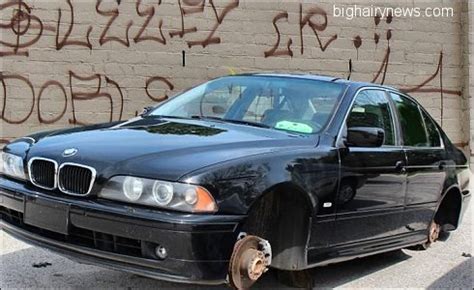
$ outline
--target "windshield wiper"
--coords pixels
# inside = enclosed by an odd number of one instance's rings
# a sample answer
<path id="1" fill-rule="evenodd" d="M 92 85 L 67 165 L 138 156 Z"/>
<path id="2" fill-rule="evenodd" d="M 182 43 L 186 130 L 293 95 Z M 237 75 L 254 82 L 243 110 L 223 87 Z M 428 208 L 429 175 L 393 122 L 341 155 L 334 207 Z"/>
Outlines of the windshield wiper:
<path id="1" fill-rule="evenodd" d="M 209 119 L 214 120 L 231 123 L 238 124 L 246 125 L 251 126 L 263 128 L 271 129 L 274 128 L 268 125 L 256 122 L 247 121 L 243 120 L 231 119 L 224 118 L 213 116 L 203 116 L 195 115 L 190 118 L 197 119 Z"/>
<path id="2" fill-rule="evenodd" d="M 257 127 L 271 129 L 274 128 L 270 126 L 262 123 L 255 122 L 242 120 L 230 119 L 222 119 L 225 121 L 232 123 L 240 124 Z"/>
<path id="3" fill-rule="evenodd" d="M 191 116 L 192 119 L 208 119 L 220 121 L 225 122 L 225 119 L 221 118 L 222 117 L 212 116 L 195 115 Z"/>

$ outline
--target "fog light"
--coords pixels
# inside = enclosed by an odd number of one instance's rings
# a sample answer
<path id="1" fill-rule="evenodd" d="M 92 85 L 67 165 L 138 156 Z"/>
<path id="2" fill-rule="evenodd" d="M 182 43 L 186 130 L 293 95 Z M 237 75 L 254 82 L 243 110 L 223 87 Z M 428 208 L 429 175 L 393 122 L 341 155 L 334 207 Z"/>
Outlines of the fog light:
<path id="1" fill-rule="evenodd" d="M 165 259 L 167 256 L 167 252 L 166 248 L 160 245 L 155 248 L 155 253 L 157 257 L 161 259 Z"/>

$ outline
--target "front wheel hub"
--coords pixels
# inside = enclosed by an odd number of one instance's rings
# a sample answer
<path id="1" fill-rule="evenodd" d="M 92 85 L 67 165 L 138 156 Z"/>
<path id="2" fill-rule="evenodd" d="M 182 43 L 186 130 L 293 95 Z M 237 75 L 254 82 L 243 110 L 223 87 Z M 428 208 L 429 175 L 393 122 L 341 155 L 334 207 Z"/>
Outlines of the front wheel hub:
<path id="1" fill-rule="evenodd" d="M 229 281 L 232 287 L 236 289 L 248 289 L 260 278 L 262 274 L 266 272 L 271 261 L 271 249 L 269 249 L 269 242 L 258 237 L 249 235 L 250 236 L 244 236 L 236 242 L 229 264 Z"/>

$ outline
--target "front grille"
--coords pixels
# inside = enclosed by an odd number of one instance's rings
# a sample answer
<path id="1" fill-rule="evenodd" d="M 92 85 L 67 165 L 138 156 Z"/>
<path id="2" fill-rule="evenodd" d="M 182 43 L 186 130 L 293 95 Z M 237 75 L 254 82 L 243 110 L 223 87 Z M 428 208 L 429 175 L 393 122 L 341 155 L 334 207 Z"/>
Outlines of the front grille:
<path id="1" fill-rule="evenodd" d="M 69 194 L 76 195 L 86 195 L 90 193 L 95 177 L 95 171 L 93 168 L 77 164 L 69 163 L 65 163 L 60 166 L 58 177 L 59 175 L 59 189 L 64 192 Z"/>
<path id="2" fill-rule="evenodd" d="M 30 179 L 33 184 L 39 187 L 47 189 L 54 189 L 56 186 L 56 179 L 57 163 L 52 160 L 41 158 L 34 158 L 30 160 L 29 169 Z"/>

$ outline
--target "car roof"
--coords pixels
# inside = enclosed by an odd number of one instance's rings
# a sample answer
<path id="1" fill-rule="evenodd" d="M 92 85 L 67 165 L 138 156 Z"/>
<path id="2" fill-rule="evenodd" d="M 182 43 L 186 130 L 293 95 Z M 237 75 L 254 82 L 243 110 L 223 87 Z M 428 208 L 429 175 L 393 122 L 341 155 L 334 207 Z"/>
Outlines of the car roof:
<path id="1" fill-rule="evenodd" d="M 345 84 L 350 86 L 356 89 L 364 87 L 378 87 L 392 90 L 400 92 L 398 89 L 389 86 L 383 85 L 367 82 L 363 82 L 353 81 L 337 77 L 324 75 L 319 75 L 299 73 L 245 73 L 243 74 L 238 74 L 235 76 L 255 76 L 278 77 L 282 77 L 289 78 L 302 79 L 322 81 L 332 82 Z"/>

